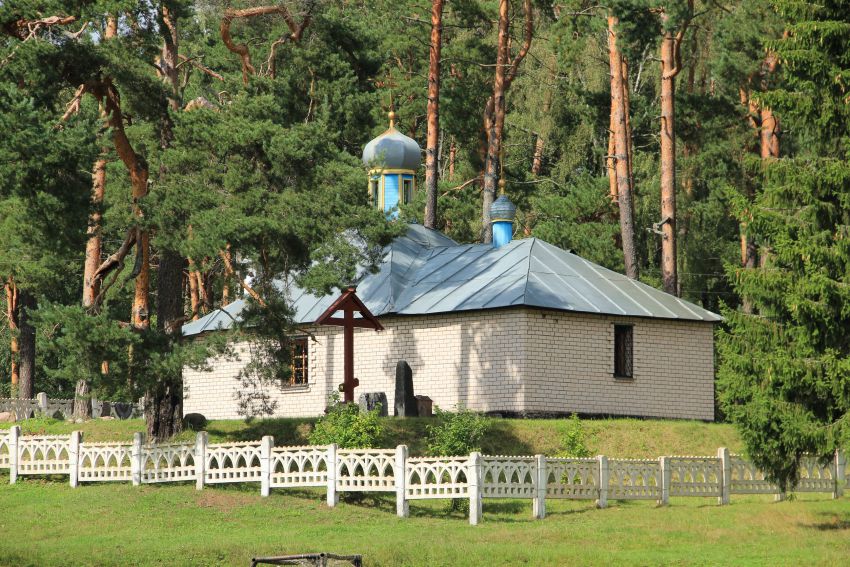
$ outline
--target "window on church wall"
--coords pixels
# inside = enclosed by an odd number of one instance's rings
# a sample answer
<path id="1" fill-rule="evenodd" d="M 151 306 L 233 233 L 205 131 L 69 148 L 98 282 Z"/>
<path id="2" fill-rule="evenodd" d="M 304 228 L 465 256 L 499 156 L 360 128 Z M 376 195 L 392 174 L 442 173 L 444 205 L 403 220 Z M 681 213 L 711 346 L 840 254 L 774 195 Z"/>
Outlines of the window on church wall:
<path id="1" fill-rule="evenodd" d="M 408 204 L 412 202 L 413 198 L 413 178 L 403 178 L 403 203 Z"/>
<path id="2" fill-rule="evenodd" d="M 614 376 L 621 378 L 633 378 L 633 326 L 629 325 L 614 325 Z"/>
<path id="3" fill-rule="evenodd" d="M 370 200 L 373 207 L 377 207 L 379 203 L 379 181 L 377 177 L 373 177 L 370 181 Z"/>
<path id="4" fill-rule="evenodd" d="M 290 386 L 303 385 L 307 385 L 309 377 L 308 344 L 308 339 L 299 337 L 291 340 L 291 357 L 290 368 L 291 372 L 289 382 Z"/>

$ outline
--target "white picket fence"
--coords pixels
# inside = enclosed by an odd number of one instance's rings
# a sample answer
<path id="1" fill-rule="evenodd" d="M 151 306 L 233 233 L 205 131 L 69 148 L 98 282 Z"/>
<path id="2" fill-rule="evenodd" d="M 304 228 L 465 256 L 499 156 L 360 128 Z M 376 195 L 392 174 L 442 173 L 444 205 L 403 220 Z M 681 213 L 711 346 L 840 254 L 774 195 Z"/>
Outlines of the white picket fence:
<path id="1" fill-rule="evenodd" d="M 408 501 L 426 499 L 470 499 L 469 522 L 474 525 L 482 520 L 482 499 L 532 499 L 534 518 L 545 518 L 547 499 L 594 499 L 599 507 L 606 507 L 609 500 L 654 500 L 668 505 L 670 497 L 711 497 L 726 505 L 733 494 L 774 494 L 779 500 L 784 496 L 749 462 L 721 447 L 716 456 L 663 456 L 658 459 L 554 458 L 543 456 L 488 456 L 477 453 L 455 457 L 409 457 L 406 445 L 391 449 L 340 449 L 336 445 L 320 446 L 275 447 L 271 435 L 259 441 L 209 444 L 205 432 L 198 433 L 194 443 L 147 444 L 142 433 L 136 433 L 132 443 L 83 443 L 82 432 L 48 436 L 22 436 L 18 425 L 0 435 L 0 468 L 9 468 L 11 484 L 26 475 L 68 475 L 72 486 L 89 482 L 130 482 L 134 485 L 193 481 L 200 491 L 205 485 L 259 482 L 262 496 L 268 496 L 272 488 L 326 488 L 328 506 L 335 507 L 340 492 L 395 492 L 399 517 L 409 515 Z M 829 493 L 838 499 L 850 478 L 844 454 L 840 450 L 826 467 L 813 458 L 803 458 L 797 491 Z"/>

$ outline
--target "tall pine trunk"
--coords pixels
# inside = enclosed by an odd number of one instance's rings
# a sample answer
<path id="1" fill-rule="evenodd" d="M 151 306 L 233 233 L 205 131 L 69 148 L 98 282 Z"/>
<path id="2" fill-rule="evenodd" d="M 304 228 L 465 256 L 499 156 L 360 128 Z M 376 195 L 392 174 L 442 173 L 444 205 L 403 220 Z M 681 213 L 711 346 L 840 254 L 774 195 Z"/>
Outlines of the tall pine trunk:
<path id="1" fill-rule="evenodd" d="M 485 124 L 487 139 L 487 149 L 484 176 L 482 208 L 482 243 L 490 243 L 492 239 L 492 231 L 490 209 L 494 201 L 500 172 L 500 158 L 505 116 L 506 73 L 508 64 L 510 36 L 509 32 L 510 0 L 499 0 L 499 15 L 497 57 L 494 79 L 494 88 L 492 97 L 488 101 L 485 113 Z"/>
<path id="2" fill-rule="evenodd" d="M 629 162 L 629 144 L 625 102 L 625 91 L 622 56 L 619 51 L 616 40 L 616 28 L 618 24 L 618 17 L 608 16 L 609 63 L 611 80 L 611 101 L 615 142 L 614 146 L 615 152 L 614 157 L 621 232 L 621 237 L 626 275 L 636 280 L 639 276 L 635 240 L 633 196 Z"/>
<path id="3" fill-rule="evenodd" d="M 440 85 L 440 66 L 442 35 L 442 16 L 444 4 L 444 0 L 432 0 L 430 49 L 429 60 L 427 113 L 426 172 L 425 180 L 426 190 L 426 205 L 424 223 L 426 228 L 436 229 L 437 209 L 437 197 L 438 163 L 437 155 L 439 139 L 439 107 Z"/>
<path id="4" fill-rule="evenodd" d="M 156 382 L 150 385 L 145 394 L 145 414 L 148 437 L 160 441 L 165 440 L 182 431 L 182 405 L 183 397 L 182 370 L 177 368 L 157 377 Z M 180 333 L 183 320 L 183 273 L 186 262 L 180 254 L 172 250 L 164 249 L 159 251 L 159 268 L 157 282 L 157 329 L 169 336 L 170 345 L 180 340 Z M 163 34 L 164 40 L 160 64 L 169 93 L 169 108 L 175 112 L 180 110 L 180 93 L 178 77 L 178 38 L 176 22 L 167 7 L 163 5 L 162 12 L 164 25 Z M 167 114 L 162 117 L 161 144 L 163 149 L 169 147 L 173 139 L 173 129 L 170 118 Z M 162 178 L 168 173 L 162 168 L 159 173 Z"/>
<path id="5" fill-rule="evenodd" d="M 102 252 L 102 208 L 105 194 L 106 178 L 106 164 L 105 155 L 108 150 L 102 149 L 102 156 L 94 163 L 91 202 L 92 209 L 89 218 L 84 268 L 84 275 L 82 305 L 87 311 L 93 309 L 100 290 L 100 280 L 95 274 L 100 264 Z M 75 418 L 88 419 L 92 418 L 92 411 L 90 399 L 90 385 L 87 380 L 82 379 L 77 381 L 74 398 L 73 414 Z"/>
<path id="6" fill-rule="evenodd" d="M 34 399 L 34 389 L 36 366 L 36 333 L 31 321 L 31 315 L 37 306 L 35 297 L 25 290 L 18 290 L 18 325 L 20 334 L 19 343 L 19 370 L 18 397 L 22 399 Z"/>
<path id="7" fill-rule="evenodd" d="M 18 393 L 20 377 L 19 364 L 18 319 L 18 290 L 14 278 L 10 275 L 4 283 L 4 287 L 6 299 L 6 315 L 10 332 L 10 379 L 11 397 L 17 397 Z"/>
<path id="8" fill-rule="evenodd" d="M 676 40 L 673 34 L 669 32 L 664 35 L 661 44 L 661 64 L 662 68 L 661 87 L 661 209 L 662 231 L 662 286 L 665 292 L 675 296 L 678 292 L 676 210 L 676 149 L 675 126 L 675 77 L 678 71 L 675 59 Z"/>

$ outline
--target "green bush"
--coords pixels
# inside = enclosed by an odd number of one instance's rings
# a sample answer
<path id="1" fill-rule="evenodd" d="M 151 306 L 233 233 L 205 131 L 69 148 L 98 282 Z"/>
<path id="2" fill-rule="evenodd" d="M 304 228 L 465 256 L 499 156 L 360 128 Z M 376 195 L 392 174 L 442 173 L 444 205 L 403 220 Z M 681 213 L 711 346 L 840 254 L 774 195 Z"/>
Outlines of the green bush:
<path id="1" fill-rule="evenodd" d="M 335 443 L 341 448 L 367 448 L 379 446 L 384 434 L 384 429 L 379 418 L 379 409 L 365 412 L 361 412 L 359 406 L 354 403 L 340 403 L 339 393 L 334 392 L 329 398 L 329 406 L 326 415 L 318 420 L 314 429 L 310 434 L 309 439 L 312 444 L 323 445 Z"/>
<path id="2" fill-rule="evenodd" d="M 586 446 L 586 438 L 582 423 L 577 414 L 573 413 L 565 422 L 565 424 L 562 435 L 562 449 L 557 456 L 569 458 L 586 458 L 592 456 L 592 451 Z"/>
<path id="3" fill-rule="evenodd" d="M 489 420 L 480 414 L 460 407 L 457 412 L 446 412 L 436 408 L 436 424 L 427 426 L 427 451 L 430 456 L 446 456 L 465 455 L 475 451 L 480 451 L 480 443 L 490 426 Z"/>

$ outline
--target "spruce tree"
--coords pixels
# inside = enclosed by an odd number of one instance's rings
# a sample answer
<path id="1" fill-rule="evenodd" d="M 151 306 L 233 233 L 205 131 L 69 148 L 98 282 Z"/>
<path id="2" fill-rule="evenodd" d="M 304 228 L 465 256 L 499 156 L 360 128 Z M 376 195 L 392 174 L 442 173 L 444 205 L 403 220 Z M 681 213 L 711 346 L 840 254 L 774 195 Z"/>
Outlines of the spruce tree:
<path id="1" fill-rule="evenodd" d="M 794 135 L 795 155 L 765 162 L 762 187 L 751 207 L 742 201 L 739 213 L 750 235 L 763 243 L 763 266 L 756 269 L 729 268 L 737 291 L 752 304 L 753 314 L 726 310 L 727 327 L 718 335 L 720 400 L 723 410 L 739 427 L 751 459 L 786 490 L 796 485 L 800 458 L 807 451 L 828 460 L 834 451 L 850 442 L 850 339 L 846 330 L 850 327 L 850 205 L 847 188 L 850 184 L 850 111 L 843 81 L 850 76 L 850 59 L 846 47 L 850 38 L 850 3 L 830 0 L 817 5 L 795 1 L 774 2 L 787 31 L 783 39 L 766 42 L 765 48 L 777 55 L 784 87 L 760 94 L 759 106 L 777 111 Z"/>

